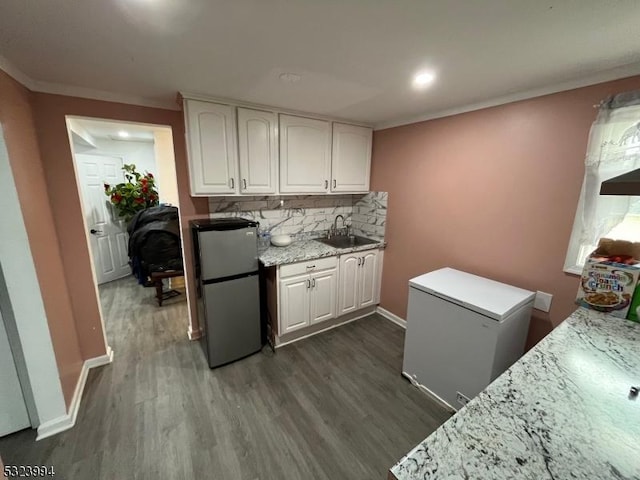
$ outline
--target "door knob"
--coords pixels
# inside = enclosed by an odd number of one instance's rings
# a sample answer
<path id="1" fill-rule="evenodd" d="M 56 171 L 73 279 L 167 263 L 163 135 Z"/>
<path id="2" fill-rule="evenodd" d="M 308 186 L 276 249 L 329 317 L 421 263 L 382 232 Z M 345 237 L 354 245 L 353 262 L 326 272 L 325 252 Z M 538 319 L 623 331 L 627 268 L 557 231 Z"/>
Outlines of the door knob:
<path id="1" fill-rule="evenodd" d="M 102 231 L 94 229 L 92 229 L 91 228 L 90 233 L 94 235 L 103 233 Z"/>

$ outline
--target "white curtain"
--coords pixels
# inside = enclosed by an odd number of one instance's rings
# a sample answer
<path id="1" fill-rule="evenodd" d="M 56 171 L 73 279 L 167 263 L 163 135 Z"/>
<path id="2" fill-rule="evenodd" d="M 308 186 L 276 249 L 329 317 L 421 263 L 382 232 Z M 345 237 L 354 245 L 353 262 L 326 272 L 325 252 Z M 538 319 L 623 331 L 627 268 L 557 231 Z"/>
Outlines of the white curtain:
<path id="1" fill-rule="evenodd" d="M 595 246 L 599 238 L 605 236 L 624 219 L 629 210 L 633 197 L 621 196 L 599 195 L 600 185 L 603 181 L 630 171 L 640 168 L 640 91 L 618 95 L 604 102 L 591 129 L 585 163 L 585 175 L 582 194 L 581 230 L 579 241 L 581 246 Z"/>

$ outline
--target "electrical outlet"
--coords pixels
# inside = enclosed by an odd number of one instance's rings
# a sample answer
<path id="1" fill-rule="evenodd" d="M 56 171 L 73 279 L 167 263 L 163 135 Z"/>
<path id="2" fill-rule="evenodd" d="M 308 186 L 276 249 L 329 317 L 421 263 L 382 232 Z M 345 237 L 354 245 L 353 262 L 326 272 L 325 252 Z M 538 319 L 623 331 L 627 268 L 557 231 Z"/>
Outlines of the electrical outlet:
<path id="1" fill-rule="evenodd" d="M 456 392 L 456 400 L 459 404 L 463 406 L 467 404 L 470 400 L 470 399 L 461 393 L 460 392 Z"/>
<path id="2" fill-rule="evenodd" d="M 545 292 L 537 291 L 534 302 L 533 308 L 546 312 L 549 312 L 553 295 Z"/>

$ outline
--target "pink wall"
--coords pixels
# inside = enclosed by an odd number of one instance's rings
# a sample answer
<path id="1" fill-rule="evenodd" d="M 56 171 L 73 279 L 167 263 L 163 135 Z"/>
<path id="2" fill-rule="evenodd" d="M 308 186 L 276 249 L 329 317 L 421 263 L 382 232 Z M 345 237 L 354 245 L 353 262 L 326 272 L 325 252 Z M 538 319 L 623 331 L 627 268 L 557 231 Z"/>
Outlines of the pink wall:
<path id="1" fill-rule="evenodd" d="M 0 123 L 2 123 L 10 161 L 42 296 L 65 400 L 69 406 L 83 363 L 67 285 L 64 274 L 58 238 L 53 219 L 47 187 L 33 119 L 30 92 L 0 70 Z"/>
<path id="2" fill-rule="evenodd" d="M 105 354 L 101 323 L 91 270 L 89 252 L 85 235 L 79 196 L 74 174 L 74 166 L 66 129 L 65 116 L 71 115 L 172 126 L 176 166 L 176 170 L 180 199 L 180 213 L 185 225 L 190 218 L 209 215 L 206 198 L 193 198 L 189 196 L 189 187 L 183 117 L 181 112 L 57 95 L 34 93 L 34 108 L 39 140 L 55 224 L 60 240 L 62 261 L 72 300 L 72 307 L 82 354 L 85 359 Z M 187 229 L 184 229 L 187 280 L 193 293 L 194 278 L 191 266 L 191 246 Z M 192 317 L 196 323 L 195 302 L 192 302 Z M 188 324 L 185 318 L 185 336 Z"/>
<path id="3" fill-rule="evenodd" d="M 589 129 L 597 114 L 594 105 L 611 94 L 640 88 L 640 76 L 620 80 L 468 113 L 374 132 L 371 190 L 389 192 L 386 238 L 390 242 L 385 254 L 381 299 L 381 306 L 404 318 L 406 314 L 408 279 L 446 265 L 532 290 L 540 290 L 554 294 L 551 312 L 547 314 L 535 310 L 529 334 L 529 345 L 533 345 L 573 311 L 578 278 L 562 271 L 584 172 L 583 164 Z"/>

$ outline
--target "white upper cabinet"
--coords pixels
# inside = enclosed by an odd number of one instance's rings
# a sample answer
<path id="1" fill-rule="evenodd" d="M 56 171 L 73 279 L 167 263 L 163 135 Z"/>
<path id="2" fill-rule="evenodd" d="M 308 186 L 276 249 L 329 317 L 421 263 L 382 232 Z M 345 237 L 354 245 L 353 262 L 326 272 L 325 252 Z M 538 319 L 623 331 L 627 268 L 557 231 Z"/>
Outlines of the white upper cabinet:
<path id="1" fill-rule="evenodd" d="M 185 100 L 186 127 L 191 187 L 191 192 L 193 196 L 204 195 L 236 194 L 238 190 L 237 173 L 237 139 L 235 125 L 235 108 L 232 106 L 192 100 Z"/>
<path id="2" fill-rule="evenodd" d="M 278 151 L 277 136 L 277 117 L 275 113 L 242 108 L 238 108 L 237 112 L 238 126 L 238 149 L 240 173 L 239 178 L 239 184 L 240 192 L 244 194 L 277 194 Z"/>
<path id="3" fill-rule="evenodd" d="M 303 194 L 356 193 L 368 192 L 371 162 L 372 132 L 370 128 L 264 110 L 247 106 L 238 106 L 191 98 L 184 98 L 184 105 L 191 191 L 192 196 Z"/>
<path id="4" fill-rule="evenodd" d="M 331 126 L 329 122 L 320 120 L 288 115 L 280 115 L 279 122 L 280 152 L 280 193 L 328 193 L 331 167 Z"/>
<path id="5" fill-rule="evenodd" d="M 372 139 L 372 129 L 363 127 L 338 123 L 333 123 L 332 162 L 332 171 L 331 192 L 365 192 L 369 191 Z"/>

